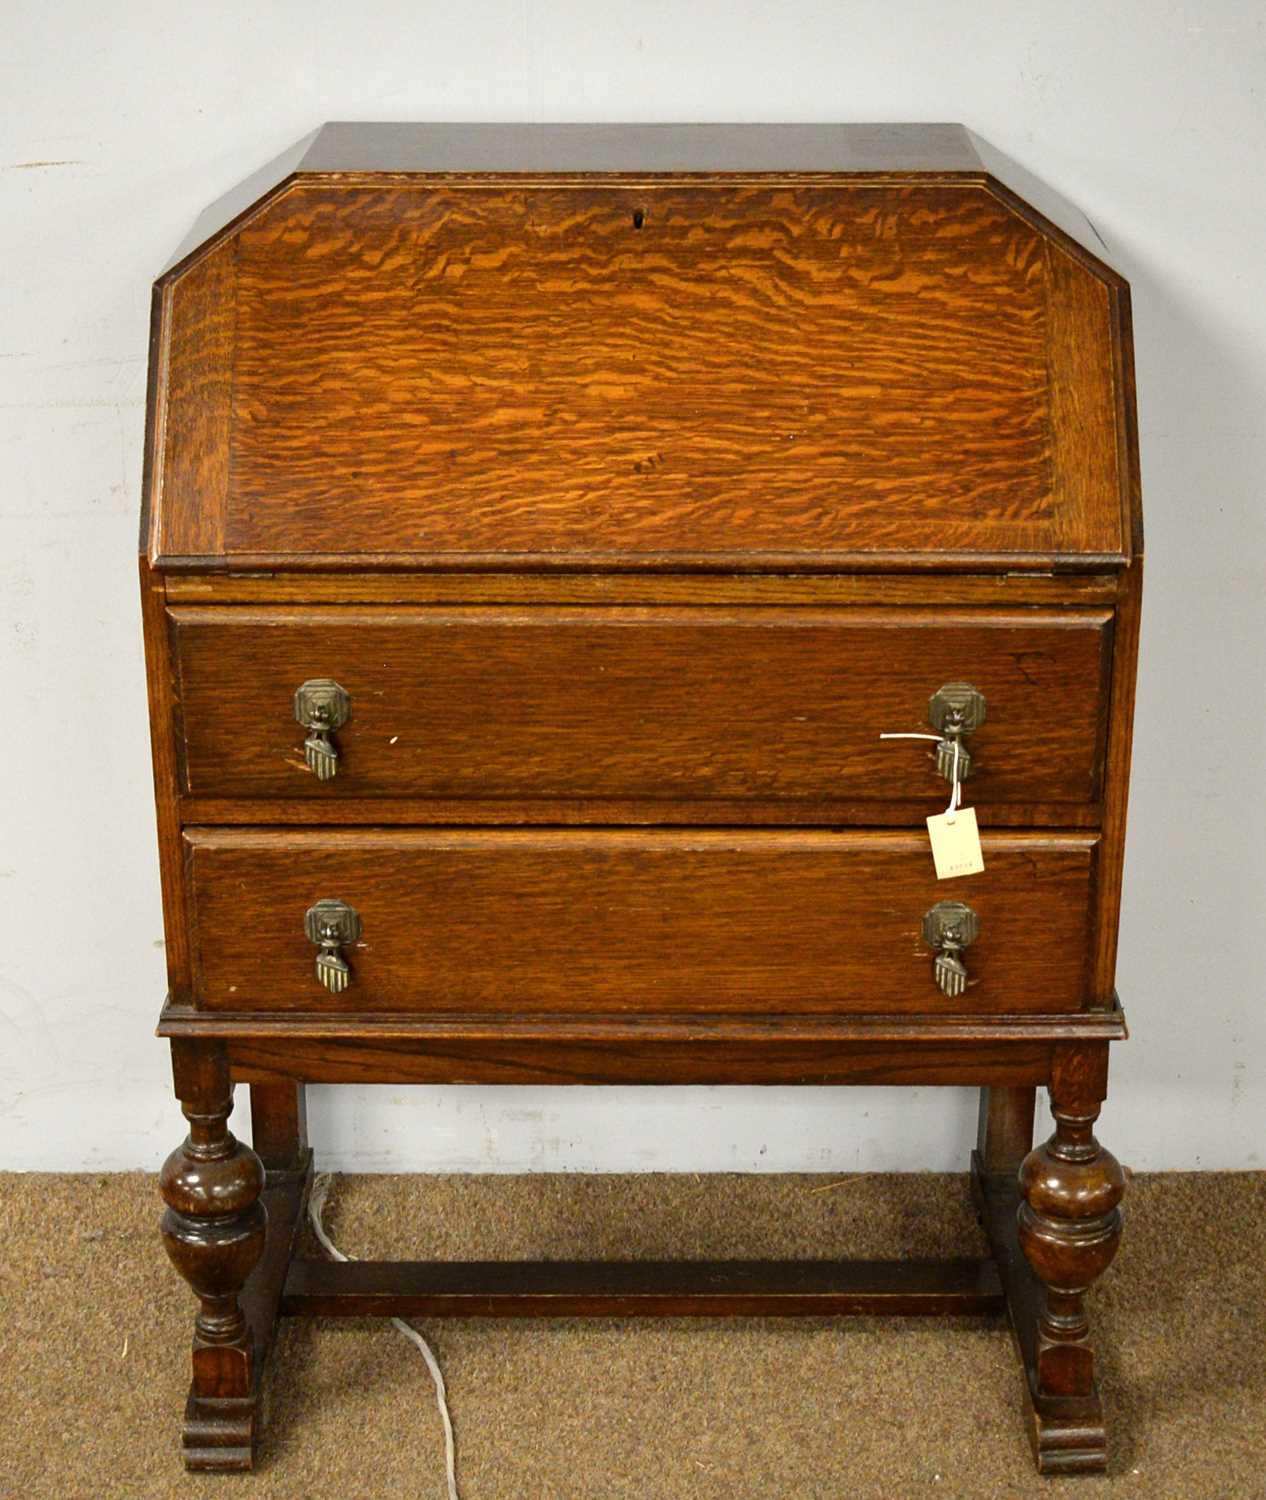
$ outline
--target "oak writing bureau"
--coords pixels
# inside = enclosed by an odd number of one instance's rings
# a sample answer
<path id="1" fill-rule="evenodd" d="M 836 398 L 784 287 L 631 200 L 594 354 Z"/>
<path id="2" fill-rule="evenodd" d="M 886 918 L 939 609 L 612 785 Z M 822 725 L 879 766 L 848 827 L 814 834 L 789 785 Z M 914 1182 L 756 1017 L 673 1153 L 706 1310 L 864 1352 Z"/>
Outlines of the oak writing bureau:
<path id="1" fill-rule="evenodd" d="M 594 127 L 331 125 L 209 218 L 155 288 L 141 569 L 170 990 L 161 1020 L 190 1133 L 162 1170 L 165 1245 L 199 1299 L 183 1444 L 191 1468 L 249 1467 L 261 1373 L 278 1316 L 1006 1312 L 1014 1330 L 1037 1464 L 1047 1472 L 1102 1468 L 1106 1446 L 1083 1295 L 1118 1247 L 1123 1173 L 1092 1133 L 1106 1091 L 1108 1043 L 1126 1034 L 1114 987 L 1142 555 L 1128 289 L 1086 219 L 959 126 Z M 291 1255 L 310 1175 L 304 1082 L 966 1084 L 982 1090 L 973 1186 L 993 1252 L 984 1262 L 840 1262 L 672 1264 L 326 1264 Z M 958 783 L 980 826 L 984 871 L 938 881 L 925 825 Z M 250 1085 L 253 1150 L 227 1130 L 234 1083 Z M 1050 1090 L 1055 1134 L 1031 1150 L 1036 1087 Z"/>

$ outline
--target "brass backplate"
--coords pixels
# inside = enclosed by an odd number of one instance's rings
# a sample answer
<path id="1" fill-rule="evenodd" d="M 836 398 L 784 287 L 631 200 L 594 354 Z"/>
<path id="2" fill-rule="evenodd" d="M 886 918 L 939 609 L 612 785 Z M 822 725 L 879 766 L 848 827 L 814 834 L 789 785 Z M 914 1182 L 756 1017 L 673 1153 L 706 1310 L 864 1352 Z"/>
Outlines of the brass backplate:
<path id="1" fill-rule="evenodd" d="M 923 917 L 922 930 L 924 941 L 934 950 L 942 949 L 950 936 L 959 947 L 966 947 L 975 941 L 979 933 L 979 918 L 971 906 L 959 901 L 942 901 L 933 906 Z"/>
<path id="2" fill-rule="evenodd" d="M 941 733 L 948 733 L 953 729 L 962 734 L 971 734 L 986 721 L 986 701 L 983 693 L 970 684 L 963 682 L 952 682 L 939 688 L 929 699 L 928 721 Z"/>
<path id="3" fill-rule="evenodd" d="M 350 715 L 350 695 L 340 684 L 331 679 L 310 679 L 301 684 L 294 694 L 294 715 L 296 720 L 307 728 L 317 730 L 334 730 L 342 726 Z"/>
<path id="4" fill-rule="evenodd" d="M 312 943 L 322 945 L 348 946 L 358 941 L 362 930 L 361 920 L 357 911 L 346 902 L 336 899 L 321 899 L 306 911 L 304 921 L 305 934 Z"/>

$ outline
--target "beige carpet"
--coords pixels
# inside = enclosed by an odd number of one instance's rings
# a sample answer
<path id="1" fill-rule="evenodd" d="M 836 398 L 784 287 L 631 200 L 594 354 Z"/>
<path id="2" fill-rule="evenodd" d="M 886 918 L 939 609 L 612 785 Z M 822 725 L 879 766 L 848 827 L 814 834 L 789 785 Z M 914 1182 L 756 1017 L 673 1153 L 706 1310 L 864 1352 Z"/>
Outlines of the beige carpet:
<path id="1" fill-rule="evenodd" d="M 1249 1500 L 1266 1494 L 1266 1173 L 1136 1177 L 1122 1253 L 1092 1299 L 1113 1443 L 1109 1477 L 1044 1482 L 1034 1476 L 1020 1418 L 1019 1377 L 1005 1328 L 984 1321 L 438 1322 L 426 1326 L 449 1382 L 463 1500 L 901 1500 L 905 1497 L 1121 1496 Z M 193 1299 L 168 1265 L 155 1232 L 157 1193 L 144 1175 L 0 1175 L 0 1496 L 61 1500 L 121 1496 L 370 1500 L 398 1496 L 443 1500 L 442 1436 L 423 1360 L 386 1322 L 288 1322 L 274 1354 L 260 1468 L 250 1477 L 185 1476 L 176 1449 Z M 328 1224 L 344 1250 L 383 1256 L 720 1256 L 979 1253 L 980 1241 L 963 1178 L 931 1175 L 836 1179 L 813 1177 L 356 1177 L 335 1185 Z"/>

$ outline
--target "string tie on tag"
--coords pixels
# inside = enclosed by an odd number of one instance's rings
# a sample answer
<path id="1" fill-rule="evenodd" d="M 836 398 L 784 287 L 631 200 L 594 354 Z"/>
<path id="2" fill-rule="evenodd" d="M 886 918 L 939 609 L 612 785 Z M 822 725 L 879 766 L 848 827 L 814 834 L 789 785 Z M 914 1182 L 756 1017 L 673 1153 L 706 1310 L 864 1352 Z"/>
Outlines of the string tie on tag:
<path id="1" fill-rule="evenodd" d="M 961 803 L 962 789 L 959 771 L 960 765 L 960 740 L 956 734 L 953 738 L 953 758 L 951 780 L 951 792 L 945 815 L 947 823 L 952 825 Z M 878 737 L 882 740 L 925 740 L 940 744 L 946 736 L 922 732 L 884 732 Z"/>
<path id="2" fill-rule="evenodd" d="M 956 735 L 953 740 L 953 758 L 951 780 L 951 789 L 949 801 L 945 815 L 946 823 L 951 825 L 955 822 L 957 810 L 961 804 L 961 783 L 959 774 L 960 758 L 960 741 Z"/>

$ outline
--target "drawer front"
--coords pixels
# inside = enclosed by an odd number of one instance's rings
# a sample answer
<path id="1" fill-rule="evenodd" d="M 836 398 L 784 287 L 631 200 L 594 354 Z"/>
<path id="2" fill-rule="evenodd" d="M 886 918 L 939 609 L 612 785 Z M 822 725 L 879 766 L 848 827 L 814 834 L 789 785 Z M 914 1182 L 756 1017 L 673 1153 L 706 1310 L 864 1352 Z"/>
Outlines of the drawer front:
<path id="1" fill-rule="evenodd" d="M 783 803 L 906 801 L 915 821 L 947 793 L 928 742 L 880 742 L 882 732 L 928 730 L 928 699 L 942 684 L 967 680 L 986 696 L 986 722 L 965 741 L 972 755 L 970 798 L 982 811 L 1011 804 L 1092 804 L 1100 794 L 1111 615 L 1098 610 L 1037 611 L 661 608 L 232 609 L 176 608 L 169 612 L 179 683 L 185 791 L 206 798 L 507 800 L 548 821 L 551 804 L 743 801 Z M 304 732 L 294 718 L 294 691 L 309 679 L 332 679 L 347 691 L 350 715 L 334 737 L 339 756 L 336 774 L 323 782 L 305 765 Z"/>
<path id="2" fill-rule="evenodd" d="M 1080 835 L 987 834 L 984 875 L 947 883 L 935 880 L 925 835 L 866 832 L 523 830 L 284 831 L 192 829 L 185 834 L 192 898 L 196 1001 L 209 1009 L 234 1011 L 538 1013 L 1067 1013 L 1083 1006 L 1096 839 Z M 950 999 L 938 987 L 920 925 L 927 910 L 945 900 L 968 901 L 979 919 L 979 935 L 966 951 L 967 993 Z M 360 916 L 360 938 L 343 946 L 351 981 L 333 994 L 317 978 L 318 947 L 305 933 L 305 912 L 319 901 L 343 901 Z"/>

